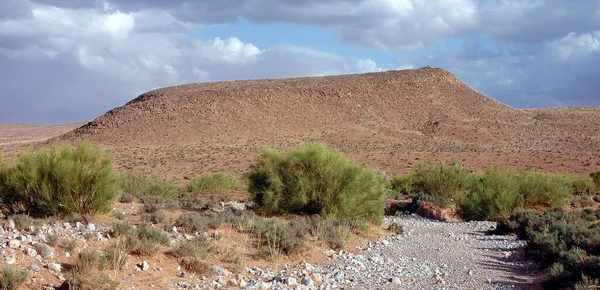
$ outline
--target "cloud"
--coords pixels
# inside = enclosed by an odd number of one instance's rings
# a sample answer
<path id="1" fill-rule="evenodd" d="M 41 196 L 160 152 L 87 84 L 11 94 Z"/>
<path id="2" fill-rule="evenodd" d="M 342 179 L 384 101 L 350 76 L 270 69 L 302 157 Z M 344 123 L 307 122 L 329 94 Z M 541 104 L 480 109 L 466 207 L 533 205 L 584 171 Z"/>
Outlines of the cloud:
<path id="1" fill-rule="evenodd" d="M 5 122 L 55 123 L 91 119 L 114 107 L 119 106 L 141 93 L 154 88 L 185 83 L 238 79 L 286 77 L 339 74 L 381 69 L 373 62 L 368 60 L 361 68 L 356 66 L 357 61 L 307 48 L 288 45 L 279 45 L 261 48 L 235 37 L 226 38 L 200 39 L 191 37 L 187 34 L 198 26 L 180 21 L 171 14 L 158 10 L 121 11 L 117 9 L 89 8 L 76 3 L 71 9 L 42 5 L 31 5 L 31 17 L 16 19 L 0 20 L 0 80 L 0 119 Z M 66 1 L 58 4 L 71 5 Z"/>
<path id="2" fill-rule="evenodd" d="M 600 104 L 600 98 L 597 93 L 600 89 L 600 69 L 600 30 L 587 33 L 571 33 L 566 36 L 538 46 L 533 50 L 527 46 L 517 47 L 511 46 L 487 47 L 481 43 L 473 41 L 466 41 L 461 47 L 453 49 L 446 48 L 438 50 L 424 57 L 417 59 L 410 59 L 419 66 L 430 65 L 444 68 L 456 74 L 458 78 L 484 94 L 513 106 L 519 107 L 595 105 Z M 399 65 L 408 62 L 404 57 L 396 60 Z"/>

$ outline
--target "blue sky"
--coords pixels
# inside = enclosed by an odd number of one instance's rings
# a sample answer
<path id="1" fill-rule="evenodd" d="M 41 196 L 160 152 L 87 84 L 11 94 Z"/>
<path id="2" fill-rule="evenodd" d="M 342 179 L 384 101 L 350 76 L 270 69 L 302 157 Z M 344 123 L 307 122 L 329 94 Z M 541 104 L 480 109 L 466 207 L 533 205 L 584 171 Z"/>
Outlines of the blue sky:
<path id="1" fill-rule="evenodd" d="M 600 106 L 600 0 L 565 1 L 561 0 L 220 0 L 5 0 L 0 16 L 0 122 L 51 124 L 93 119 L 151 89 L 178 84 L 225 80 L 329 75 L 391 70 L 427 66 L 440 67 L 454 73 L 459 79 L 480 92 L 513 107 Z"/>

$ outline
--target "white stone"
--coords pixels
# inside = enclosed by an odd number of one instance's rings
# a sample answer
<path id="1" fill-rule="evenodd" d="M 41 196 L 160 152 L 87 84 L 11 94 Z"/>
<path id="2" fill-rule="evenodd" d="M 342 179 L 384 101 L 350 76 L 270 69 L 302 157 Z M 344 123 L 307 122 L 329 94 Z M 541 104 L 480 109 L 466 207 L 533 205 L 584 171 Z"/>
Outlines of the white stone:
<path id="1" fill-rule="evenodd" d="M 61 272 L 62 268 L 62 267 L 60 264 L 56 263 L 48 263 L 47 267 L 48 267 L 49 270 L 59 273 L 57 272 Z"/>
<path id="2" fill-rule="evenodd" d="M 6 257 L 6 264 L 11 265 L 16 263 L 16 259 L 13 257 Z"/>
<path id="3" fill-rule="evenodd" d="M 89 231 L 95 231 L 96 229 L 96 228 L 95 224 L 91 223 L 88 223 L 86 227 Z"/>
<path id="4" fill-rule="evenodd" d="M 35 249 L 31 248 L 27 248 L 27 255 L 31 257 L 36 257 L 37 255 L 37 251 Z"/>
<path id="5" fill-rule="evenodd" d="M 401 285 L 402 283 L 401 279 L 397 277 L 395 277 L 391 279 L 391 283 L 395 285 Z"/>
<path id="6" fill-rule="evenodd" d="M 13 220 L 9 220 L 4 224 L 4 228 L 8 231 L 12 231 L 16 228 L 15 224 Z"/>
<path id="7" fill-rule="evenodd" d="M 140 267 L 142 271 L 147 271 L 149 268 L 149 263 L 145 260 L 141 263 Z"/>
<path id="8" fill-rule="evenodd" d="M 20 245 L 20 241 L 15 239 L 11 239 L 13 240 L 10 240 L 8 245 L 9 245 L 10 248 L 18 248 Z"/>
<path id="9" fill-rule="evenodd" d="M 290 286 L 294 286 L 298 284 L 296 279 L 292 277 L 289 277 L 284 280 L 284 283 Z"/>

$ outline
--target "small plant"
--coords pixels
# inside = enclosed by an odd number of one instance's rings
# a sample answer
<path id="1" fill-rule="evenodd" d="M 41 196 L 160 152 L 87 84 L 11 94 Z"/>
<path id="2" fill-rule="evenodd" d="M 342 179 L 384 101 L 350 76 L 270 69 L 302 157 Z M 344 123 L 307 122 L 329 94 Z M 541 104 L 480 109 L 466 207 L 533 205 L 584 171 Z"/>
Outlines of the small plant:
<path id="1" fill-rule="evenodd" d="M 119 202 L 122 203 L 131 203 L 135 201 L 136 197 L 132 194 L 125 192 L 120 197 Z"/>
<path id="2" fill-rule="evenodd" d="M 52 247 L 55 247 L 58 243 L 58 235 L 54 233 L 50 233 L 46 235 L 46 244 Z"/>
<path id="3" fill-rule="evenodd" d="M 114 223 L 113 225 L 112 232 L 113 236 L 119 237 L 124 236 L 131 235 L 135 233 L 135 229 L 133 225 L 119 222 L 120 223 Z"/>
<path id="4" fill-rule="evenodd" d="M 214 213 L 206 212 L 204 213 L 194 213 L 190 214 L 188 213 L 180 215 L 175 222 L 176 226 L 180 227 L 187 231 L 192 232 L 198 231 L 199 232 L 205 231 L 210 228 L 215 229 L 219 227 L 224 221 L 220 216 Z"/>
<path id="5" fill-rule="evenodd" d="M 404 233 L 404 229 L 403 225 L 397 222 L 394 222 L 390 224 L 389 229 L 398 235 L 403 235 Z"/>
<path id="6" fill-rule="evenodd" d="M 112 215 L 115 218 L 119 220 L 124 220 L 126 216 L 125 212 L 120 211 L 116 210 L 115 210 Z"/>
<path id="7" fill-rule="evenodd" d="M 232 176 L 224 173 L 217 173 L 213 174 L 205 174 L 197 177 L 193 179 L 188 183 L 187 188 L 187 192 L 198 193 L 224 193 L 238 188 L 238 184 L 236 179 Z"/>
<path id="8" fill-rule="evenodd" d="M 124 268 L 127 263 L 127 243 L 126 239 L 119 239 L 106 249 L 103 256 L 109 269 L 114 270 L 120 270 Z"/>
<path id="9" fill-rule="evenodd" d="M 72 253 L 77 247 L 77 241 L 74 239 L 66 239 L 62 241 L 62 246 L 65 252 L 67 252 Z"/>
<path id="10" fill-rule="evenodd" d="M 144 212 L 149 213 L 158 212 L 156 211 L 165 210 L 176 209 L 179 205 L 177 201 L 178 200 L 162 197 L 164 196 L 148 195 L 141 197 L 141 201 L 144 206 L 143 208 Z"/>
<path id="11" fill-rule="evenodd" d="M 49 258 L 53 256 L 54 254 L 54 249 L 48 245 L 43 243 L 37 243 L 36 245 L 36 249 L 39 254 L 43 257 L 45 258 Z"/>
<path id="12" fill-rule="evenodd" d="M 12 215 L 8 217 L 9 220 L 13 220 L 14 223 L 16 228 L 21 231 L 28 230 L 30 230 L 31 227 L 35 225 L 35 220 L 29 216 L 25 214 L 18 214 L 16 215 Z"/>
<path id="13" fill-rule="evenodd" d="M 140 239 L 149 241 L 155 243 L 159 243 L 164 245 L 168 244 L 170 240 L 169 239 L 165 232 L 152 226 L 148 225 L 142 225 L 137 228 L 137 235 Z"/>
<path id="14" fill-rule="evenodd" d="M 323 142 L 314 144 L 304 144 L 293 150 L 282 153 L 270 148 L 263 150 L 262 157 L 252 166 L 249 175 L 249 190 L 252 195 L 252 200 L 267 214 L 291 213 L 304 214 L 318 214 L 329 217 L 370 220 L 375 223 L 381 223 L 384 211 L 385 199 L 389 195 L 390 187 L 386 176 L 375 171 L 367 169 L 356 164 L 343 153 L 329 148 Z"/>
<path id="15" fill-rule="evenodd" d="M 98 269 L 103 269 L 103 259 L 102 255 L 99 251 L 95 250 L 84 250 L 80 252 L 78 258 L 75 263 L 75 269 L 78 273 L 83 274 L 90 273 L 90 271 Z"/>
<path id="16" fill-rule="evenodd" d="M 213 250 L 213 245 L 208 238 L 201 237 L 197 237 L 191 240 L 183 240 L 176 243 L 173 248 L 173 255 L 179 258 L 191 257 L 196 258 L 204 258 L 207 254 Z"/>
<path id="17" fill-rule="evenodd" d="M 252 229 L 252 233 L 259 237 L 263 253 L 263 257 L 268 256 L 273 257 L 280 253 L 289 255 L 300 250 L 303 245 L 303 240 L 297 236 L 285 222 L 272 219 L 262 219 L 255 223 Z"/>
<path id="18" fill-rule="evenodd" d="M 182 190 L 180 186 L 176 183 L 166 179 L 162 179 L 154 175 L 145 175 L 141 174 L 139 175 L 131 171 L 121 176 L 121 187 L 124 195 L 127 194 L 139 198 L 143 196 L 159 196 L 168 199 L 175 199 Z"/>
<path id="19" fill-rule="evenodd" d="M 599 189 L 600 191 L 600 170 L 596 171 L 595 171 L 591 173 L 590 172 L 590 177 L 595 184 L 596 185 L 596 189 Z"/>
<path id="20" fill-rule="evenodd" d="M 3 267 L 0 271 L 0 289 L 13 290 L 17 290 L 20 286 L 20 285 L 24 283 L 28 276 L 27 271 L 21 269 L 17 269 L 10 267 Z"/>
<path id="21" fill-rule="evenodd" d="M 199 258 L 193 258 L 187 257 L 182 259 L 180 263 L 183 268 L 188 271 L 194 273 L 198 275 L 208 275 L 206 274 L 213 272 L 212 267 L 201 259 Z"/>

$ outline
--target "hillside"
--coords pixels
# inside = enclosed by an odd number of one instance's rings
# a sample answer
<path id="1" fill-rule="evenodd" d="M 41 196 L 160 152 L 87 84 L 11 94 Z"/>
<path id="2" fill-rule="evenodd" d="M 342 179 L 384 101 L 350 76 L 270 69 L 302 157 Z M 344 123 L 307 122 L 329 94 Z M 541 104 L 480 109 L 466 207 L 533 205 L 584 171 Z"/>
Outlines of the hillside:
<path id="1" fill-rule="evenodd" d="M 112 150 L 120 167 L 151 170 L 182 177 L 204 171 L 222 170 L 241 174 L 262 146 L 289 147 L 302 141 L 320 139 L 347 152 L 354 158 L 393 173 L 402 172 L 424 159 L 442 160 L 459 159 L 475 167 L 493 164 L 538 168 L 546 170 L 583 172 L 600 166 L 600 108 L 573 108 L 518 110 L 495 101 L 474 91 L 449 72 L 435 68 L 323 77 L 236 81 L 184 85 L 153 90 L 77 129 L 62 135 L 60 139 L 70 141 L 88 139 Z"/>

